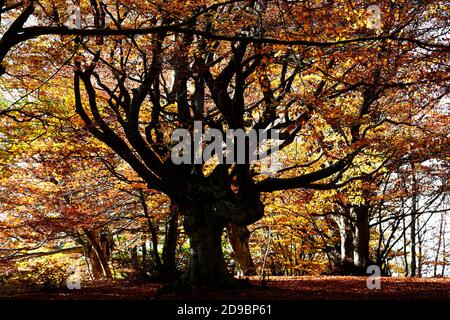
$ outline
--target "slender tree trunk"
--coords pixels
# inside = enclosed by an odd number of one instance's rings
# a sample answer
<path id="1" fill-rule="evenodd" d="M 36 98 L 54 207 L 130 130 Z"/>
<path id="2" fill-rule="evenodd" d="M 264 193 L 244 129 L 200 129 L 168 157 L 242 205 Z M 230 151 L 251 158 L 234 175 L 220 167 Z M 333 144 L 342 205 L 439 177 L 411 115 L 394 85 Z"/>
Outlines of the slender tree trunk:
<path id="1" fill-rule="evenodd" d="M 89 259 L 91 266 L 92 271 L 92 275 L 94 278 L 95 279 L 99 279 L 103 277 L 104 276 L 103 271 L 100 260 L 99 260 L 97 255 L 92 247 L 93 246 L 91 246 L 88 252 L 89 252 Z"/>
<path id="2" fill-rule="evenodd" d="M 155 262 L 155 266 L 159 273 L 162 269 L 162 265 L 160 257 L 158 250 L 158 238 L 156 229 L 148 217 L 147 221 L 148 229 L 150 233 L 151 237 L 152 251 L 152 255 Z"/>
<path id="3" fill-rule="evenodd" d="M 407 251 L 408 247 L 406 231 L 406 215 L 405 217 L 404 212 L 402 209 L 403 216 L 402 220 L 403 224 L 403 255 L 405 266 L 405 276 L 408 276 L 409 274 L 409 270 L 408 253 Z"/>
<path id="4" fill-rule="evenodd" d="M 412 189 L 413 187 L 412 198 L 411 221 L 411 231 L 410 229 L 411 235 L 410 233 L 411 239 L 411 276 L 414 277 L 416 276 L 417 263 L 416 260 L 416 231 L 417 209 L 417 184 L 414 171 L 414 164 L 411 164 L 411 165 L 413 172 L 413 184 Z"/>
<path id="5" fill-rule="evenodd" d="M 176 272 L 176 251 L 178 236 L 178 224 L 179 212 L 176 206 L 172 205 L 168 223 L 167 230 L 164 242 L 163 251 L 163 277 L 173 277 Z"/>
<path id="6" fill-rule="evenodd" d="M 139 267 L 138 254 L 137 250 L 137 246 L 133 246 L 131 249 L 131 262 L 132 266 L 136 269 Z"/>
<path id="7" fill-rule="evenodd" d="M 227 235 L 233 250 L 235 260 L 239 268 L 245 276 L 251 276 L 256 275 L 256 268 L 253 261 L 250 251 L 249 244 L 250 233 L 247 227 L 239 226 L 235 224 L 228 224 L 227 227 Z"/>
<path id="8" fill-rule="evenodd" d="M 418 277 L 422 277 L 423 261 L 422 248 L 423 250 L 423 237 L 426 235 L 420 235 L 420 233 L 419 232 L 417 237 L 418 239 L 418 256 L 417 275 Z M 417 229 L 421 230 L 420 229 L 420 222 L 418 218 L 417 222 L 418 224 Z"/>
<path id="9" fill-rule="evenodd" d="M 156 268 L 159 274 L 162 272 L 162 265 L 160 256 L 158 250 L 158 239 L 157 230 L 152 221 L 150 215 L 146 201 L 146 198 L 144 193 L 141 188 L 140 190 L 139 188 L 139 196 L 143 210 L 144 215 L 146 219 L 148 231 L 151 237 L 152 247 L 152 253 Z"/>
<path id="10" fill-rule="evenodd" d="M 144 241 L 144 243 L 143 241 L 141 245 L 142 255 L 142 264 L 144 267 L 147 263 L 147 250 L 146 241 Z"/>
<path id="11" fill-rule="evenodd" d="M 338 225 L 339 229 L 340 237 L 340 262 L 339 273 L 344 274 L 351 274 L 355 271 L 354 256 L 354 249 L 355 251 L 354 242 L 354 228 L 349 218 L 341 214 L 336 217 L 335 220 Z"/>
<path id="12" fill-rule="evenodd" d="M 441 276 L 444 277 L 445 275 L 446 263 L 447 259 L 446 254 L 446 240 L 445 236 L 446 232 L 446 223 L 445 212 L 443 215 L 444 223 L 442 235 L 443 240 L 442 249 L 442 267 Z"/>
<path id="13" fill-rule="evenodd" d="M 369 219 L 369 206 L 365 205 L 362 205 L 355 208 L 356 227 L 354 240 L 355 252 L 355 265 L 359 273 L 364 274 L 366 273 L 366 269 L 370 262 L 369 253 L 369 242 L 370 238 Z"/>
<path id="14" fill-rule="evenodd" d="M 416 276 L 416 270 L 417 266 L 416 257 L 416 217 L 415 213 L 412 213 L 411 216 L 412 221 L 411 222 L 411 271 L 411 276 L 414 277 Z"/>
<path id="15" fill-rule="evenodd" d="M 434 267 L 433 276 L 436 277 L 437 277 L 437 269 L 439 261 L 439 256 L 441 248 L 442 242 L 442 238 L 444 219 L 444 213 L 441 214 L 440 228 L 439 226 L 438 240 L 435 257 L 434 262 Z"/>
<path id="16" fill-rule="evenodd" d="M 102 250 L 102 245 L 101 247 L 99 232 L 96 230 L 86 230 L 85 233 L 91 245 L 92 245 L 93 251 L 97 258 L 100 263 L 102 271 L 104 277 L 108 278 L 112 278 L 112 274 L 109 266 L 108 261 L 106 254 L 107 253 Z"/>

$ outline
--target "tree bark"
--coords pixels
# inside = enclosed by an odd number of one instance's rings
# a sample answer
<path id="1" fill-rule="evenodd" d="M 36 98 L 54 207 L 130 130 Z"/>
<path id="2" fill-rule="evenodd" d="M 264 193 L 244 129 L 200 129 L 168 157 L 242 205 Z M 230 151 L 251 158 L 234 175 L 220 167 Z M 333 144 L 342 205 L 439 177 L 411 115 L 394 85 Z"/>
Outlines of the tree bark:
<path id="1" fill-rule="evenodd" d="M 436 251 L 434 260 L 433 275 L 435 277 L 437 277 L 437 271 L 439 262 L 439 258 L 441 247 L 443 235 L 444 214 L 445 213 L 442 213 L 441 216 L 440 225 L 438 235 L 438 239 Z"/>
<path id="2" fill-rule="evenodd" d="M 131 249 L 131 262 L 132 266 L 136 269 L 138 269 L 139 265 L 138 256 L 137 247 L 135 244 Z"/>
<path id="3" fill-rule="evenodd" d="M 370 264 L 369 249 L 370 232 L 369 225 L 369 206 L 365 205 L 361 205 L 356 207 L 354 211 L 355 212 L 356 224 L 354 241 L 355 253 L 354 255 L 355 265 L 359 273 L 364 274 L 366 273 L 366 267 Z"/>
<path id="4" fill-rule="evenodd" d="M 94 270 L 97 268 L 99 263 L 102 271 L 102 275 L 107 278 L 112 278 L 112 274 L 109 266 L 107 257 L 106 252 L 103 251 L 100 241 L 100 236 L 97 230 L 89 230 L 91 231 L 86 230 L 85 233 L 89 241 L 92 246 L 92 250 L 95 257 L 92 257 L 91 261 L 93 262 L 93 271 L 94 277 L 96 273 Z"/>
<path id="5" fill-rule="evenodd" d="M 262 217 L 264 210 L 264 206 L 260 199 L 260 194 L 250 187 L 252 183 L 248 181 L 235 193 L 223 180 L 223 176 L 226 172 L 225 167 L 219 166 L 207 177 L 197 174 L 190 174 L 187 178 L 188 183 L 184 187 L 169 195 L 173 202 L 184 216 L 183 225 L 190 242 L 190 259 L 183 285 L 193 287 L 205 286 L 210 287 L 233 287 L 238 281 L 228 273 L 222 250 L 222 237 L 224 229 L 228 224 L 232 223 L 242 226 L 250 225 Z"/>
<path id="6" fill-rule="evenodd" d="M 215 218 L 213 212 L 207 212 L 205 208 L 192 206 L 185 211 L 184 228 L 189 238 L 190 244 L 190 259 L 188 269 L 184 279 L 187 284 L 192 287 L 196 287 L 227 286 L 232 283 L 232 279 L 227 270 L 223 255 L 221 241 L 224 225 Z"/>
<path id="7" fill-rule="evenodd" d="M 253 261 L 250 251 L 249 244 L 250 233 L 247 227 L 243 227 L 235 224 L 227 224 L 227 235 L 233 250 L 235 260 L 237 264 L 243 275 L 247 276 L 251 276 L 256 275 L 256 268 Z"/>
<path id="8" fill-rule="evenodd" d="M 169 218 L 167 230 L 164 242 L 163 251 L 163 263 L 162 276 L 168 278 L 173 277 L 176 272 L 176 249 L 178 237 L 178 218 L 179 216 L 178 207 L 174 205 L 172 206 Z"/>
<path id="9" fill-rule="evenodd" d="M 416 275 L 417 264 L 416 259 L 416 233 L 417 211 L 417 183 L 414 171 L 415 167 L 412 162 L 411 167 L 413 172 L 412 177 L 412 186 L 413 190 L 412 194 L 411 223 L 410 235 L 411 239 L 411 277 L 415 277 Z"/>
<path id="10" fill-rule="evenodd" d="M 402 220 L 403 226 L 403 256 L 405 268 L 405 276 L 407 276 L 409 275 L 409 271 L 408 252 L 408 245 L 406 231 L 406 216 L 404 213 L 404 211 L 402 207 L 402 212 L 403 216 Z M 403 208 L 403 203 L 402 206 Z"/>
<path id="11" fill-rule="evenodd" d="M 157 229 L 154 225 L 150 216 L 150 215 L 146 201 L 146 198 L 144 193 L 141 188 L 140 190 L 139 188 L 139 196 L 143 210 L 144 215 L 146 219 L 148 231 L 151 237 L 152 247 L 152 253 L 155 264 L 156 270 L 157 268 L 158 273 L 162 273 L 163 267 L 162 269 L 162 264 L 158 250 L 158 240 Z M 145 260 L 144 258 L 143 256 L 143 260 Z M 144 249 L 143 252 L 144 254 Z"/>
<path id="12" fill-rule="evenodd" d="M 147 265 L 148 258 L 147 257 L 147 247 L 145 239 L 141 244 L 142 258 L 142 264 L 143 266 Z"/>
<path id="13" fill-rule="evenodd" d="M 97 255 L 91 246 L 91 249 L 89 253 L 89 261 L 91 262 L 92 274 L 95 280 L 96 279 L 101 279 L 104 275 L 101 263 Z"/>
<path id="14" fill-rule="evenodd" d="M 447 256 L 446 251 L 447 253 L 446 246 L 446 241 L 445 237 L 446 233 L 446 224 L 445 215 L 443 214 L 444 223 L 442 235 L 443 242 L 442 245 L 442 262 L 441 277 L 443 277 L 445 276 L 445 272 L 446 266 Z"/>
<path id="15" fill-rule="evenodd" d="M 416 272 L 418 277 L 422 277 L 423 263 L 423 256 L 422 252 L 423 248 L 423 238 L 421 234 L 419 232 L 418 237 L 418 257 L 417 272 Z M 418 226 L 419 231 L 420 230 L 420 226 Z M 418 223 L 419 225 L 419 221 L 418 219 Z"/>
<path id="16" fill-rule="evenodd" d="M 351 220 L 347 217 L 343 215 L 339 215 L 335 220 L 339 226 L 340 240 L 340 262 L 339 273 L 344 274 L 350 274 L 354 273 L 355 268 L 354 253 L 355 248 L 354 243 L 354 236 L 355 229 L 353 225 Z"/>
<path id="17" fill-rule="evenodd" d="M 14 260 L 35 258 L 40 257 L 62 253 L 63 254 L 82 254 L 84 253 L 83 246 L 74 246 L 76 247 L 58 249 L 51 251 L 42 252 L 26 253 L 19 255 L 14 256 L 12 257 L 8 257 L 8 260 Z"/>

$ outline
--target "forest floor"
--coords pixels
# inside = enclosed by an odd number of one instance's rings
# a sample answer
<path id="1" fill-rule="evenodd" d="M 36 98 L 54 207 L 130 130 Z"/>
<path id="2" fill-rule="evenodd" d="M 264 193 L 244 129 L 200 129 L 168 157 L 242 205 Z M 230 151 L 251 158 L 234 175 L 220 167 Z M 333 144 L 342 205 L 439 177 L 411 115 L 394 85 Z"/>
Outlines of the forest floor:
<path id="1" fill-rule="evenodd" d="M 161 284 L 155 283 L 135 283 L 124 281 L 97 281 L 82 283 L 82 288 L 78 290 L 72 290 L 66 289 L 46 291 L 35 289 L 6 289 L 0 290 L 0 299 L 66 300 L 122 300 L 126 299 L 133 300 L 265 300 L 409 300 L 450 300 L 450 278 L 394 278 L 382 277 L 381 282 L 381 289 L 368 289 L 366 283 L 368 277 L 332 276 L 305 276 L 301 277 L 271 277 L 262 285 L 257 277 L 249 279 L 252 286 L 230 290 L 173 291 L 161 290 Z"/>

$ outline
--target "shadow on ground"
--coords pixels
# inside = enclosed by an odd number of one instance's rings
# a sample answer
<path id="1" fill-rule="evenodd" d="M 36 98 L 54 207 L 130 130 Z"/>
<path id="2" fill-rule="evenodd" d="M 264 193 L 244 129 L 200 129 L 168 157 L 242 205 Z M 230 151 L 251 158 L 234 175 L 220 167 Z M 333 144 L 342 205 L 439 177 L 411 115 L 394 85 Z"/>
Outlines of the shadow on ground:
<path id="1" fill-rule="evenodd" d="M 366 283 L 367 277 L 351 277 L 327 276 L 313 277 L 308 276 L 304 277 L 271 277 L 262 287 L 258 278 L 251 278 L 250 282 L 253 286 L 239 289 L 227 290 L 167 291 L 160 291 L 162 285 L 158 283 L 150 283 L 140 284 L 123 281 L 100 281 L 83 283 L 81 290 L 74 290 L 64 289 L 47 291 L 29 288 L 5 288 L 0 290 L 0 299 L 65 300 L 309 300 L 429 300 L 450 300 L 450 279 L 442 278 L 381 278 L 381 289 L 368 289 Z"/>

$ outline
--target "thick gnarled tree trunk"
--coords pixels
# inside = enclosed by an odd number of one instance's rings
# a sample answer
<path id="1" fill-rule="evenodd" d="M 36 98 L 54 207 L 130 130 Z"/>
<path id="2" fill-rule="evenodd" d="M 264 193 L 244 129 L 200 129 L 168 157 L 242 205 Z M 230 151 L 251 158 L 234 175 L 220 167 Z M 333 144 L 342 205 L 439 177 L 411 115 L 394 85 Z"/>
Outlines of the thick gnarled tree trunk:
<path id="1" fill-rule="evenodd" d="M 179 192 L 176 196 L 171 197 L 174 203 L 184 214 L 184 229 L 190 241 L 190 262 L 183 282 L 189 286 L 195 287 L 208 286 L 216 286 L 220 287 L 233 285 L 237 282 L 229 272 L 225 263 L 222 248 L 222 238 L 226 226 L 232 224 L 238 225 L 242 227 L 253 223 L 262 217 L 264 208 L 258 195 L 249 191 L 244 197 L 228 191 L 226 187 L 214 179 L 215 175 L 207 177 L 198 177 L 199 181 L 194 181 L 195 177 L 191 177 L 191 181 L 202 186 L 198 188 L 188 184 L 185 188 L 183 193 Z M 246 237 L 248 242 L 248 233 Z"/>
<path id="2" fill-rule="evenodd" d="M 221 241 L 224 225 L 216 221 L 213 212 L 206 212 L 200 208 L 200 209 L 185 215 L 184 222 L 184 227 L 190 241 L 190 259 L 188 269 L 184 281 L 192 286 L 227 286 L 232 282 L 232 278 L 228 272 L 224 259 L 222 249 L 222 241 Z"/>
<path id="3" fill-rule="evenodd" d="M 256 269 L 250 252 L 249 243 L 250 233 L 247 227 L 243 227 L 235 224 L 228 224 L 227 227 L 227 232 L 228 238 L 233 250 L 233 255 L 236 262 L 240 270 L 244 276 L 251 276 L 256 275 Z"/>

